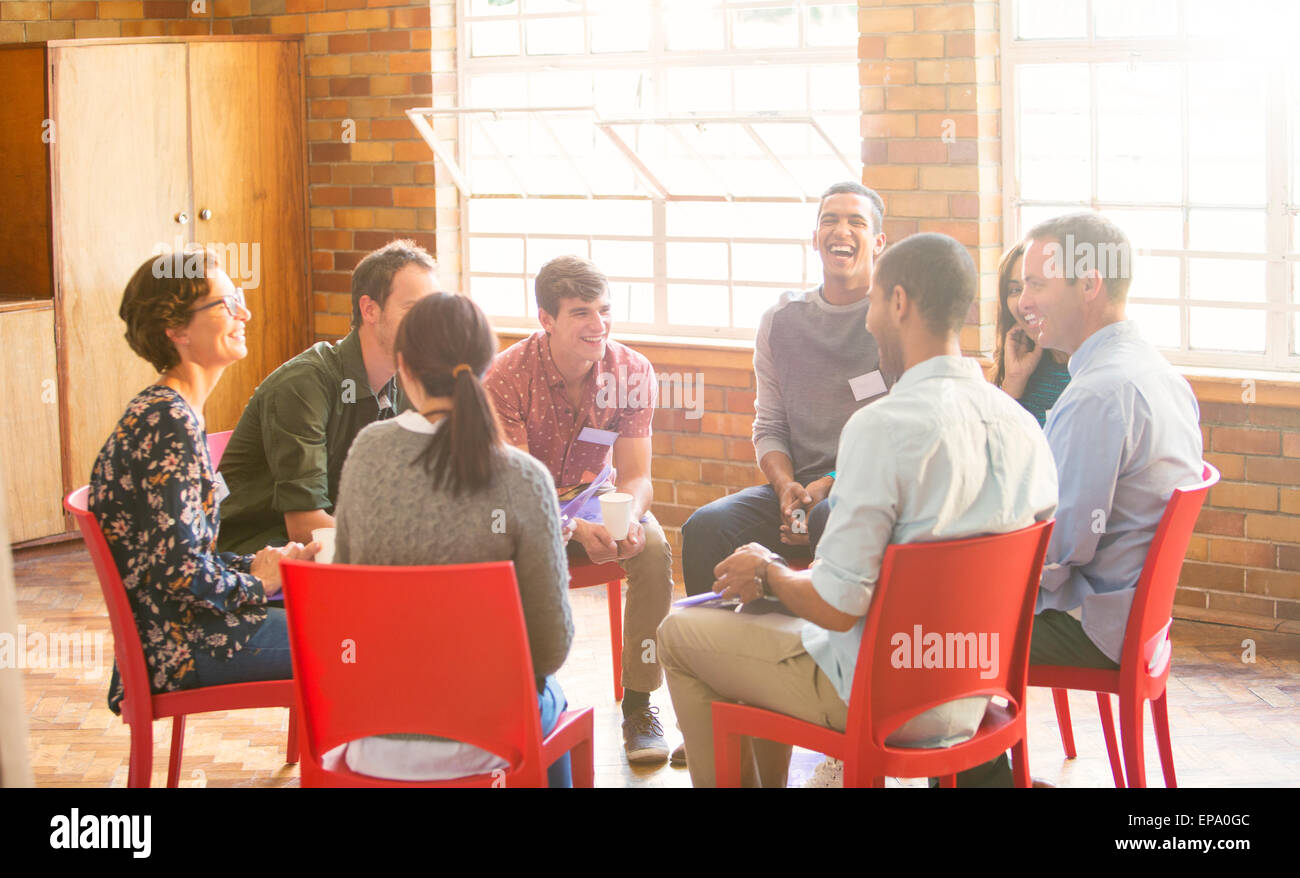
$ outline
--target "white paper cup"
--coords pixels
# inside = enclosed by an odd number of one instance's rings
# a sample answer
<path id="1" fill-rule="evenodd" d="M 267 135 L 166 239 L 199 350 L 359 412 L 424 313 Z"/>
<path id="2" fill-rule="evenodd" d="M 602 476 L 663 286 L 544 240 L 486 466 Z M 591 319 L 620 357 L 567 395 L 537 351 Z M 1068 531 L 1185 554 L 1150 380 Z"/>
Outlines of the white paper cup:
<path id="1" fill-rule="evenodd" d="M 613 540 L 621 540 L 626 539 L 630 524 L 631 507 L 634 498 L 630 494 L 615 492 L 599 495 L 603 523 Z"/>
<path id="2" fill-rule="evenodd" d="M 312 540 L 321 544 L 321 549 L 314 558 L 317 563 L 327 564 L 332 563 L 335 551 L 335 539 L 336 529 L 332 527 L 313 529 L 312 534 Z"/>

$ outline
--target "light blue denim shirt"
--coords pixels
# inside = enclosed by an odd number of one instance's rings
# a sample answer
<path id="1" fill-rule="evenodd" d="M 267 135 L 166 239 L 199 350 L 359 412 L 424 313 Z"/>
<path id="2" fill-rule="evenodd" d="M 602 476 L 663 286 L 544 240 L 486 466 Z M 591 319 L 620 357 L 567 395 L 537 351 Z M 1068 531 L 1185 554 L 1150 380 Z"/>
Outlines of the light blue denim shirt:
<path id="1" fill-rule="evenodd" d="M 1057 477 L 1048 445 L 1033 414 L 985 380 L 975 359 L 939 355 L 908 369 L 884 398 L 856 412 L 847 423 L 839 440 L 837 477 L 829 497 L 830 513 L 811 573 L 813 587 L 828 604 L 845 613 L 866 617 L 886 547 L 890 544 L 955 539 L 1016 530 L 1051 517 L 1057 504 Z M 969 738 L 978 726 L 988 698 L 953 701 L 912 720 L 889 739 L 895 745 L 942 746 Z M 834 632 L 808 622 L 803 631 L 803 645 L 845 701 L 849 700 L 865 619 L 847 632 Z"/>
<path id="2" fill-rule="evenodd" d="M 1174 489 L 1202 481 L 1202 443 L 1197 402 L 1187 381 L 1140 334 L 1133 321 L 1121 321 L 1098 330 L 1084 342 L 1069 360 L 1070 382 L 1050 412 L 1044 429 L 1060 474 L 1060 507 L 1049 547 L 1036 612 L 1053 608 L 1080 617 L 1086 633 L 1102 653 L 1118 663 L 1135 588 L 1156 528 Z"/>

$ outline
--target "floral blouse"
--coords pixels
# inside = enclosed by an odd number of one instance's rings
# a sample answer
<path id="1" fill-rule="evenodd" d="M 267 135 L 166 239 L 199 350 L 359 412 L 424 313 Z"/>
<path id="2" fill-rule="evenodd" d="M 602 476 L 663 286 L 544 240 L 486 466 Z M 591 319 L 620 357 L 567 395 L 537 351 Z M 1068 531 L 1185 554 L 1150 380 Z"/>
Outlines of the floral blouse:
<path id="1" fill-rule="evenodd" d="M 215 473 L 199 418 L 176 390 L 155 384 L 135 396 L 96 459 L 90 479 L 89 508 L 97 517 L 120 573 L 139 630 L 153 693 L 198 687 L 193 654 L 198 650 L 216 659 L 228 659 L 247 642 L 266 618 L 266 596 L 260 580 L 248 573 L 254 556 L 215 552 L 219 520 Z M 115 665 L 107 704 L 117 714 L 125 692 Z"/>

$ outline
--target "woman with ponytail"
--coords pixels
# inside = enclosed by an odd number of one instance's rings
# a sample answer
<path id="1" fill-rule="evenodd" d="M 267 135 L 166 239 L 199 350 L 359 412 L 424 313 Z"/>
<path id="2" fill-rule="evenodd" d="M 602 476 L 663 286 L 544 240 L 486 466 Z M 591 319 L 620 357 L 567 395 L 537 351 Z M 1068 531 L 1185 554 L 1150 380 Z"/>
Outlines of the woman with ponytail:
<path id="1" fill-rule="evenodd" d="M 567 597 L 568 574 L 555 486 L 548 470 L 530 456 L 503 443 L 492 408 L 481 382 L 497 350 L 496 336 L 481 309 L 465 296 L 438 292 L 419 301 L 401 321 L 394 347 L 402 389 L 414 407 L 396 418 L 371 424 L 357 435 L 343 469 L 337 507 L 336 563 L 385 565 L 442 565 L 508 560 L 514 561 L 537 682 L 544 734 L 550 731 L 567 704 L 553 676 L 565 660 L 574 633 Z M 345 758 L 351 770 L 375 776 L 407 780 L 444 779 L 484 773 L 506 765 L 499 757 L 468 745 L 427 736 L 387 735 L 350 742 Z M 550 786 L 571 786 L 567 755 L 550 768 Z"/>

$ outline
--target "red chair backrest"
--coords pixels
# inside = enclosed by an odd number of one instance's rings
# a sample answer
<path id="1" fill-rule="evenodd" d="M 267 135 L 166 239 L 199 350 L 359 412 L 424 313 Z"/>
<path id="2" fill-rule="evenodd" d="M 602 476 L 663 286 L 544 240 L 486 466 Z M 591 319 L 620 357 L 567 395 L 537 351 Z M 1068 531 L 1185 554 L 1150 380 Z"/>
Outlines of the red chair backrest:
<path id="1" fill-rule="evenodd" d="M 850 736 L 869 735 L 878 749 L 905 722 L 929 709 L 958 698 L 984 695 L 1005 697 L 1018 713 L 1024 710 L 1030 635 L 1041 571 L 1054 521 L 1042 521 L 1011 533 L 940 542 L 893 544 L 886 549 L 866 621 L 849 705 L 848 728 Z M 932 633 L 943 639 L 943 668 L 924 667 L 926 647 Z M 981 668 L 981 643 L 989 668 Z M 860 738 L 849 742 L 851 747 L 860 747 Z M 915 668 L 918 652 L 923 666 Z"/>
<path id="2" fill-rule="evenodd" d="M 1209 489 L 1219 481 L 1220 474 L 1211 464 L 1203 462 L 1203 479 L 1199 484 L 1174 489 L 1154 535 L 1136 589 L 1126 628 L 1121 667 L 1143 667 L 1154 677 L 1160 676 L 1168 667 L 1170 652 L 1166 646 L 1171 621 L 1173 600 L 1181 569 L 1195 523 Z"/>
<path id="3" fill-rule="evenodd" d="M 114 638 L 114 653 L 125 694 L 122 711 L 126 715 L 134 694 L 143 694 L 147 705 L 150 692 L 146 663 L 135 618 L 116 564 L 97 518 L 88 508 L 89 486 L 83 486 L 65 497 L 64 506 L 77 522 L 94 565 L 105 601 Z"/>
<path id="4" fill-rule="evenodd" d="M 223 431 L 215 433 L 208 433 L 206 437 L 210 460 L 214 472 L 219 468 L 222 457 L 231 437 L 233 431 Z"/>
<path id="5" fill-rule="evenodd" d="M 306 742 L 301 754 L 305 766 L 318 767 L 323 754 L 340 744 L 368 736 L 389 733 L 429 734 L 462 741 L 500 755 L 512 765 L 504 780 L 508 786 L 545 786 L 545 768 L 541 761 L 541 731 L 533 669 L 513 561 L 442 566 L 390 567 L 282 561 L 281 567 L 296 688 Z"/>

